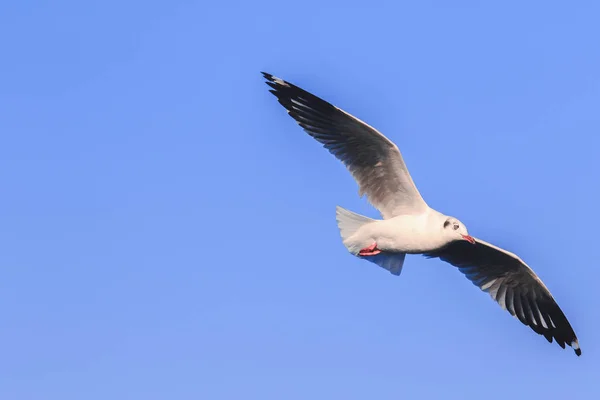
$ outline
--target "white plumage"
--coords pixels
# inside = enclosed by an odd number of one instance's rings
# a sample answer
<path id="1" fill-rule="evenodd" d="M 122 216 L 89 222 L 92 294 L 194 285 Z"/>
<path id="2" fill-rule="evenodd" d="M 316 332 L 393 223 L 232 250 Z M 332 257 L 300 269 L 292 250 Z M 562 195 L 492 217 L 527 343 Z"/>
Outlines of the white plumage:
<path id="1" fill-rule="evenodd" d="M 408 171 L 398 147 L 373 127 L 328 102 L 290 83 L 263 72 L 273 94 L 300 126 L 346 166 L 359 185 L 359 195 L 365 194 L 371 204 L 381 212 L 382 220 L 375 220 L 337 206 L 336 217 L 343 243 L 351 254 L 374 263 L 395 275 L 400 275 L 406 254 L 422 254 L 430 258 L 435 257 L 454 265 L 473 283 L 516 318 L 549 341 L 555 340 L 560 346 L 571 345 L 577 355 L 581 354 L 578 340 L 569 322 L 543 282 L 519 257 L 505 250 L 470 236 L 464 224 L 429 207 L 421 196 Z"/>

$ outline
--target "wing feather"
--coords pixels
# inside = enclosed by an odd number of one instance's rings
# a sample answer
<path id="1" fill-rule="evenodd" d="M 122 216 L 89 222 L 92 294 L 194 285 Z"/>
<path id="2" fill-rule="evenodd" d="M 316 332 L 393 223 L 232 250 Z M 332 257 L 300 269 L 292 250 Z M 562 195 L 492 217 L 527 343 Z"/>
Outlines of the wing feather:
<path id="1" fill-rule="evenodd" d="M 566 344 L 572 347 L 577 355 L 581 355 L 581 351 L 577 337 L 571 325 L 546 286 L 530 267 L 514 254 L 476 238 L 476 245 L 463 241 L 455 241 L 438 250 L 424 254 L 429 258 L 436 257 L 455 266 L 472 282 L 482 290 L 486 292 L 504 309 L 535 332 L 543 336 L 550 342 L 554 341 L 564 349 Z"/>
<path id="2" fill-rule="evenodd" d="M 379 210 L 384 218 L 390 218 L 402 214 L 418 214 L 429 208 L 416 188 L 399 150 L 395 144 L 375 129 L 357 118 L 314 95 L 286 81 L 263 72 L 272 93 L 276 96 L 280 104 L 284 106 L 288 113 L 308 134 L 321 143 L 324 147 L 344 164 L 359 185 L 359 195 L 367 194 L 368 201 Z"/>

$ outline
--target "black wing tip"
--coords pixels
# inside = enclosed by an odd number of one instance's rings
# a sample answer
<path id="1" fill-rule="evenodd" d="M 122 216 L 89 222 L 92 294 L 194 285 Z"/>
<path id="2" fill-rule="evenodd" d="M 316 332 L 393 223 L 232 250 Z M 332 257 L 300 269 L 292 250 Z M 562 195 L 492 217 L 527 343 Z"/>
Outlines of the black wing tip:
<path id="1" fill-rule="evenodd" d="M 545 330 L 541 331 L 537 330 L 533 324 L 526 324 L 536 332 L 546 338 L 546 340 L 551 344 L 554 340 L 561 348 L 565 349 L 567 345 L 573 348 L 576 355 L 579 356 L 582 354 L 577 337 L 571 329 L 571 334 L 565 337 L 564 333 L 562 334 L 554 330 Z M 570 337 L 572 339 L 567 339 L 566 337 Z"/>
<path id="2" fill-rule="evenodd" d="M 561 348 L 565 349 L 567 345 L 573 348 L 574 351 L 577 356 L 581 356 L 582 352 L 577 338 L 574 339 L 570 342 L 557 339 L 559 338 L 554 337 L 554 338 L 556 342 Z"/>
<path id="3" fill-rule="evenodd" d="M 270 92 L 279 100 L 280 104 L 290 112 L 296 108 L 299 112 L 303 114 L 304 119 L 308 119 L 314 121 L 316 119 L 329 119 L 332 113 L 338 112 L 338 109 L 330 103 L 323 99 L 285 80 L 266 72 L 260 71 L 266 80 L 265 84 L 271 88 Z M 298 110 L 293 103 L 303 105 L 302 110 Z M 300 121 L 299 117 L 291 115 L 298 123 Z"/>
<path id="4" fill-rule="evenodd" d="M 269 73 L 262 71 L 260 72 L 267 81 L 265 83 L 274 88 L 283 86 L 287 86 L 287 87 L 291 86 L 291 84 L 282 79 L 275 76 Z"/>
<path id="5" fill-rule="evenodd" d="M 582 352 L 580 348 L 579 343 L 577 339 L 576 339 L 570 343 L 570 345 L 574 350 L 574 351 L 577 356 L 581 356 Z"/>
<path id="6" fill-rule="evenodd" d="M 264 83 L 272 83 L 275 81 L 275 77 L 271 74 L 263 71 L 259 72 L 262 74 L 264 79 L 266 79 L 267 82 Z"/>
<path id="7" fill-rule="evenodd" d="M 298 88 L 288 82 L 269 73 L 261 71 L 261 73 L 266 80 L 265 84 L 272 88 L 268 91 L 279 99 L 281 103 L 285 108 L 289 110 L 292 105 L 288 104 L 290 98 L 297 94 L 295 92 Z"/>

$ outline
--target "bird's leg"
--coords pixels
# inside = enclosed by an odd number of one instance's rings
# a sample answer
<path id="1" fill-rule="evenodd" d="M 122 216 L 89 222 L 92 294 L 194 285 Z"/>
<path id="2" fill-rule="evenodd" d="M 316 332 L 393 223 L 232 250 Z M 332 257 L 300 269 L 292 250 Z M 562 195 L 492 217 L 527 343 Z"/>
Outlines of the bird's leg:
<path id="1" fill-rule="evenodd" d="M 362 256 L 372 256 L 381 253 L 381 250 L 378 249 L 376 243 L 373 243 L 372 245 L 365 248 L 359 251 L 359 255 Z"/>

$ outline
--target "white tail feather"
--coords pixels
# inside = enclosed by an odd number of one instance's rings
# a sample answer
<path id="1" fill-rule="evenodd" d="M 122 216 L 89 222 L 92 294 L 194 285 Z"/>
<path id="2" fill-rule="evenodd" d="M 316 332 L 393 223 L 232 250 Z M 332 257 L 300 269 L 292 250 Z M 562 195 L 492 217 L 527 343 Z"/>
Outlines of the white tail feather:
<path id="1" fill-rule="evenodd" d="M 354 237 L 351 241 L 350 238 L 362 227 L 367 224 L 375 221 L 375 220 L 350 211 L 339 206 L 336 206 L 336 218 L 342 239 L 345 246 L 352 254 L 371 262 L 387 270 L 394 275 L 400 275 L 403 265 L 405 257 L 405 253 L 383 253 L 373 256 L 359 256 L 358 253 L 363 245 L 365 246 L 372 243 L 360 243 L 362 239 Z"/>
<path id="2" fill-rule="evenodd" d="M 371 262 L 387 270 L 392 274 L 398 276 L 400 275 L 402 270 L 405 257 L 406 253 L 387 253 L 383 252 L 375 256 L 359 257 Z"/>
<path id="3" fill-rule="evenodd" d="M 373 222 L 375 220 L 368 217 L 363 216 L 343 208 L 339 206 L 336 206 L 336 218 L 342 239 L 344 242 L 350 237 L 355 234 L 358 229 L 369 222 Z"/>

